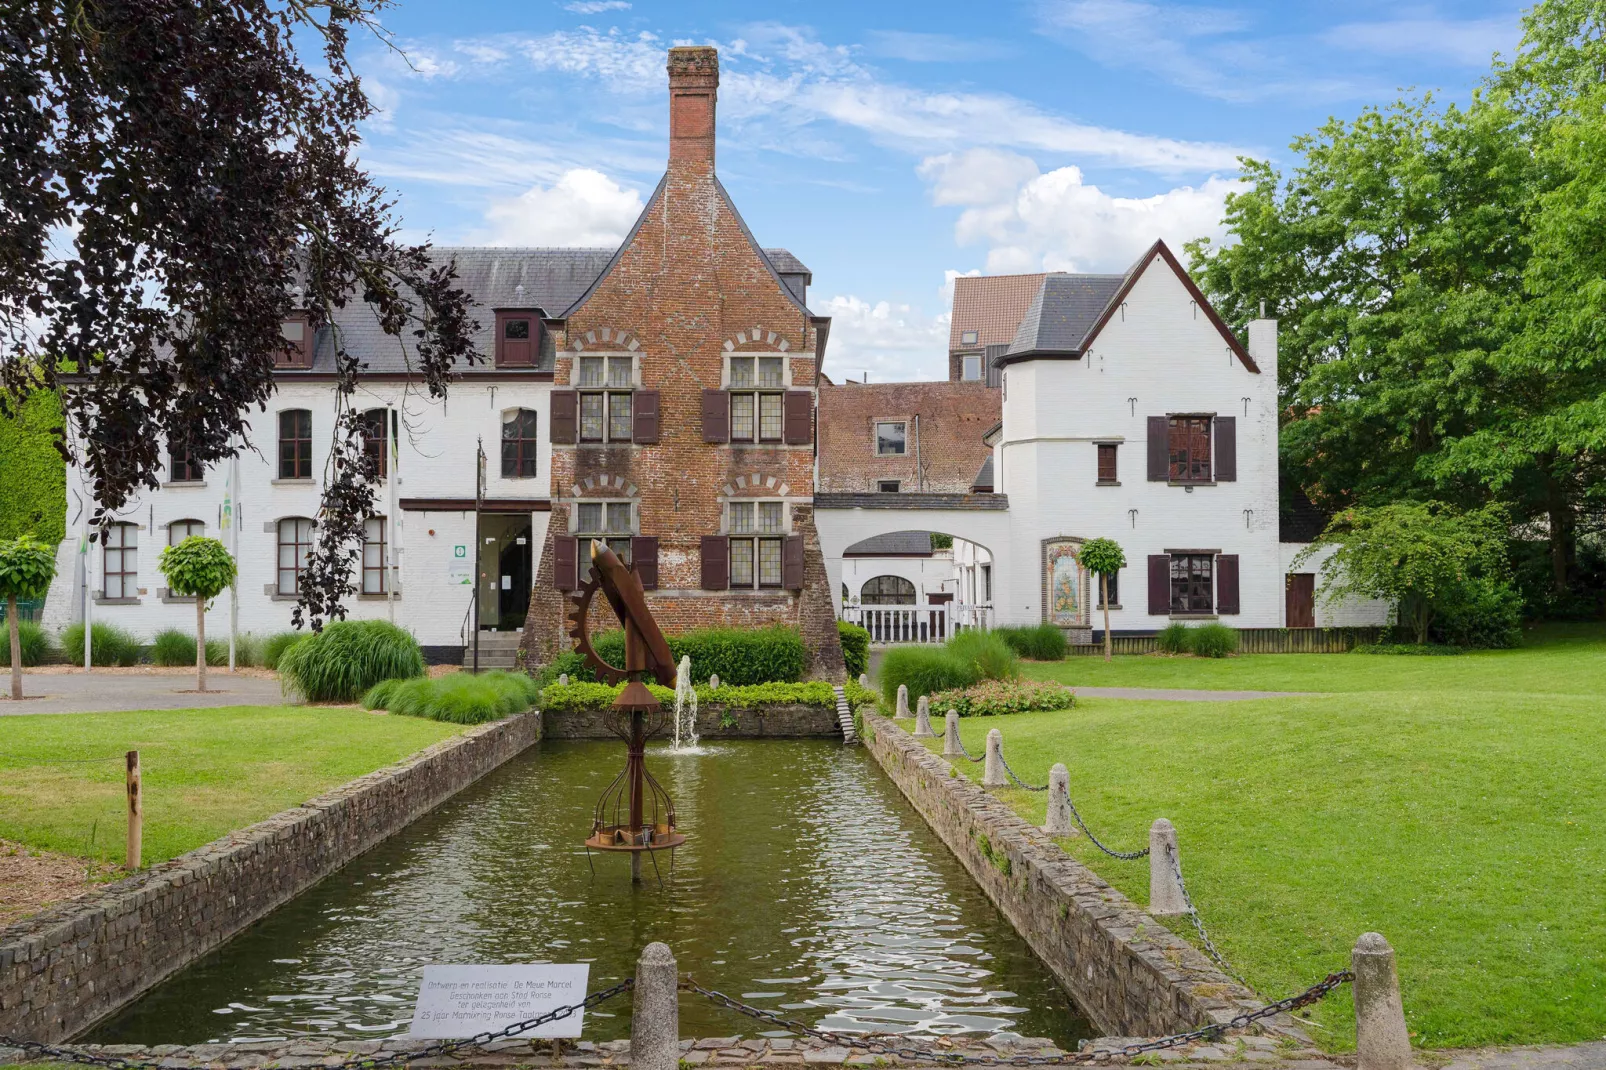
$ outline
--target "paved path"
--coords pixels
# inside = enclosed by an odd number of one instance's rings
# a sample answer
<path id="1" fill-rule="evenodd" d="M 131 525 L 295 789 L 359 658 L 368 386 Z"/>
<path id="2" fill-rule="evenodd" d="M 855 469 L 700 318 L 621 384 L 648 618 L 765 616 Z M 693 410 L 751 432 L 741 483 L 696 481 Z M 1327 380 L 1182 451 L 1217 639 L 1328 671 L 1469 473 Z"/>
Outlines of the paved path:
<path id="1" fill-rule="evenodd" d="M 1291 697 L 1314 697 L 1323 693 L 1312 692 L 1182 689 L 1113 687 L 1079 687 L 1074 688 L 1078 697 L 1098 697 L 1191 702 L 1218 702 Z"/>
<path id="2" fill-rule="evenodd" d="M 113 673 L 23 673 L 25 700 L 10 702 L 7 678 L 0 674 L 0 715 L 53 714 L 135 710 L 205 708 L 240 705 L 280 705 L 284 703 L 277 679 L 229 674 L 225 669 L 208 672 L 208 693 L 194 693 L 194 675 Z"/>

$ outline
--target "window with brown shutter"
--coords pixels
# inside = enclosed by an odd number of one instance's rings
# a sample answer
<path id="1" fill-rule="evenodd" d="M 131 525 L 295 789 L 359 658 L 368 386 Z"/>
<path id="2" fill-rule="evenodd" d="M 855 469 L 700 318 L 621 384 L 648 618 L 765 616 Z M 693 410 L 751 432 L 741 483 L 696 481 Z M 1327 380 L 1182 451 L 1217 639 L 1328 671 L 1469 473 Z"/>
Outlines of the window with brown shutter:
<path id="1" fill-rule="evenodd" d="M 1118 483 L 1117 454 L 1117 444 L 1111 443 L 1098 443 L 1097 448 L 1097 482 L 1102 485 L 1114 485 Z"/>
<path id="2" fill-rule="evenodd" d="M 1238 555 L 1221 554 L 1216 556 L 1216 613 L 1226 615 L 1235 615 L 1240 613 L 1240 561 Z"/>
<path id="3" fill-rule="evenodd" d="M 1211 481 L 1211 418 L 1207 416 L 1170 416 L 1168 420 L 1168 477 L 1171 482 L 1194 483 Z"/>
<path id="4" fill-rule="evenodd" d="M 725 536 L 702 536 L 700 547 L 701 585 L 704 590 L 725 590 L 728 586 L 729 562 L 729 539 Z"/>
<path id="5" fill-rule="evenodd" d="M 539 362 L 539 354 L 541 323 L 533 312 L 528 310 L 500 310 L 496 312 L 495 366 L 505 368 L 532 368 Z"/>
<path id="6" fill-rule="evenodd" d="M 703 440 L 708 443 L 727 443 L 730 439 L 730 427 L 729 423 L 730 409 L 729 392 L 722 390 L 704 390 L 702 394 L 702 420 Z"/>
<path id="7" fill-rule="evenodd" d="M 1214 587 L 1213 578 L 1213 556 L 1209 554 L 1173 554 L 1170 558 L 1170 613 L 1174 615 L 1206 615 L 1213 612 Z"/>
<path id="8" fill-rule="evenodd" d="M 578 589 L 578 540 L 573 537 L 560 535 L 553 538 L 554 587 L 559 590 L 569 591 Z"/>
<path id="9" fill-rule="evenodd" d="M 806 445 L 812 441 L 813 417 L 813 397 L 808 391 L 790 391 L 785 394 L 784 433 L 784 442 L 789 445 Z"/>
<path id="10" fill-rule="evenodd" d="M 574 444 L 577 439 L 577 416 L 578 394 L 572 390 L 554 390 L 550 396 L 551 415 L 549 428 L 550 440 L 553 444 Z"/>
<path id="11" fill-rule="evenodd" d="M 1148 586 L 1148 614 L 1154 616 L 1164 616 L 1170 614 L 1171 584 L 1170 578 L 1171 558 L 1168 554 L 1148 555 L 1147 562 Z"/>
<path id="12" fill-rule="evenodd" d="M 537 476 L 538 445 L 537 432 L 537 414 L 535 410 L 519 408 L 504 411 L 502 415 L 501 444 L 501 474 L 504 479 L 533 478 Z"/>
<path id="13" fill-rule="evenodd" d="M 1214 443 L 1215 447 L 1214 468 L 1214 479 L 1219 482 L 1224 481 L 1236 481 L 1236 418 L 1229 416 L 1219 416 L 1214 418 Z"/>
<path id="14" fill-rule="evenodd" d="M 656 589 L 658 585 L 658 538 L 649 536 L 634 536 L 631 541 L 630 559 L 633 567 L 644 588 L 648 590 Z"/>
<path id="15" fill-rule="evenodd" d="M 1147 463 L 1147 480 L 1164 482 L 1169 480 L 1168 419 L 1164 416 L 1152 416 L 1147 419 L 1146 455 Z"/>
<path id="16" fill-rule="evenodd" d="M 578 441 L 582 443 L 614 443 L 635 441 L 634 358 L 629 356 L 580 356 L 576 363 L 576 384 L 578 388 Z"/>
<path id="17" fill-rule="evenodd" d="M 658 444 L 660 437 L 660 422 L 659 415 L 660 395 L 657 390 L 637 390 L 634 395 L 634 422 L 633 441 L 638 444 Z"/>
<path id="18" fill-rule="evenodd" d="M 764 356 L 731 356 L 729 360 L 729 441 L 734 442 L 759 443 L 782 443 L 784 434 L 784 358 Z"/>
<path id="19" fill-rule="evenodd" d="M 782 585 L 786 590 L 800 591 L 804 585 L 804 552 L 803 535 L 789 535 L 784 540 L 782 567 L 783 575 Z"/>

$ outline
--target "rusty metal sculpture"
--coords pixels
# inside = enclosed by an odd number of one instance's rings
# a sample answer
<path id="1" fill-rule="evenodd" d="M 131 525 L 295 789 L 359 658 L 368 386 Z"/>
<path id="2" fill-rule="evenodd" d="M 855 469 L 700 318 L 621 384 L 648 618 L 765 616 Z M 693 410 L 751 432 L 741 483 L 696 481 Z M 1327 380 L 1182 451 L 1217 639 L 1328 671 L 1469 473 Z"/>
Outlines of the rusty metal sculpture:
<path id="1" fill-rule="evenodd" d="M 591 836 L 584 841 L 587 850 L 630 853 L 633 880 L 640 880 L 642 855 L 650 857 L 657 870 L 655 852 L 677 848 L 687 838 L 677 831 L 674 805 L 668 794 L 645 767 L 646 740 L 663 728 L 662 707 L 643 681 L 648 677 L 667 687 L 675 683 L 675 667 L 669 647 L 649 610 L 640 578 L 601 542 L 591 542 L 592 574 L 578 593 L 570 597 L 569 635 L 599 679 L 610 684 L 628 681 L 613 704 L 614 730 L 627 744 L 627 766 L 606 789 L 596 805 Z M 617 668 L 600 658 L 590 641 L 588 620 L 593 598 L 600 589 L 623 627 L 625 638 L 625 665 Z"/>

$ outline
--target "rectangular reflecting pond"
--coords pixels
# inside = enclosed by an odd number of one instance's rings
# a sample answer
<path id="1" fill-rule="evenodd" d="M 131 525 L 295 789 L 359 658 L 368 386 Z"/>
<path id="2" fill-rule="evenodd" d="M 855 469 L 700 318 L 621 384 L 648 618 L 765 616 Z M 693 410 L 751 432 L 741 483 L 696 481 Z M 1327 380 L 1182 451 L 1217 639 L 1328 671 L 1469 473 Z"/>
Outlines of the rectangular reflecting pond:
<path id="1" fill-rule="evenodd" d="M 1040 962 L 862 749 L 823 739 L 714 742 L 686 755 L 650 747 L 648 766 L 673 796 L 687 841 L 673 860 L 661 855 L 662 887 L 648 864 L 644 883 L 631 885 L 628 857 L 585 852 L 594 801 L 625 762 L 618 742 L 548 742 L 538 745 L 164 983 L 81 1038 L 102 1043 L 187 1044 L 301 1037 L 381 1038 L 405 1034 L 423 966 L 452 963 L 587 962 L 593 992 L 631 974 L 640 948 L 657 939 L 672 947 L 680 968 L 703 984 L 823 1029 L 923 1034 L 1010 1032 L 1050 1038 L 1066 1049 L 1093 1031 Z M 682 996 L 681 1036 L 759 1035 L 771 1028 L 693 996 Z M 628 995 L 587 1013 L 584 1036 L 595 1041 L 629 1037 Z"/>

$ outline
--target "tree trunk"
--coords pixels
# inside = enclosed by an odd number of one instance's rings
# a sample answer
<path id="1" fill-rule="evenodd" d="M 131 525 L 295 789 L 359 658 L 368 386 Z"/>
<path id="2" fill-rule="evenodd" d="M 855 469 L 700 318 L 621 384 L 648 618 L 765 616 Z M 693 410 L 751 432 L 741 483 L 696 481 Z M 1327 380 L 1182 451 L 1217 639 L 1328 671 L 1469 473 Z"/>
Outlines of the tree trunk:
<path id="1" fill-rule="evenodd" d="M 1112 642 L 1110 630 L 1108 598 L 1107 575 L 1100 573 L 1101 603 L 1103 607 L 1104 627 L 1104 658 L 1108 663 L 1111 659 L 1112 647 Z"/>
<path id="2" fill-rule="evenodd" d="M 11 677 L 11 699 L 19 702 L 23 697 L 21 667 L 21 653 L 18 600 L 14 594 L 7 599 Z"/>
<path id="3" fill-rule="evenodd" d="M 1574 514 L 1561 482 L 1548 473 L 1545 478 L 1545 489 L 1553 583 L 1556 595 L 1564 595 L 1568 592 L 1572 569 L 1574 538 Z"/>
<path id="4" fill-rule="evenodd" d="M 207 691 L 207 682 L 206 673 L 207 667 L 204 628 L 204 618 L 206 603 L 205 599 L 196 595 L 197 617 L 197 659 L 198 691 L 203 692 Z"/>

